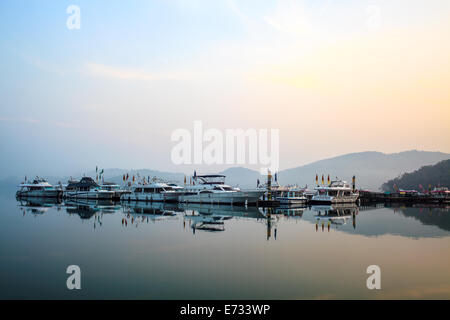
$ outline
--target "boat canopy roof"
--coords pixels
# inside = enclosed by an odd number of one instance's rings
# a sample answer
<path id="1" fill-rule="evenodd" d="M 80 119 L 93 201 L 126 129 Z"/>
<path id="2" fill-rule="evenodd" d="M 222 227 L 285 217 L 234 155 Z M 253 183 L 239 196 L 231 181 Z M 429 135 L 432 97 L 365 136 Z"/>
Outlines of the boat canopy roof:
<path id="1" fill-rule="evenodd" d="M 105 186 L 120 186 L 116 183 L 112 182 L 103 182 L 102 185 Z"/>
<path id="2" fill-rule="evenodd" d="M 225 175 L 213 174 L 209 175 L 197 175 L 193 177 L 194 179 L 194 181 L 198 181 L 202 184 L 224 184 L 225 182 Z"/>
<path id="3" fill-rule="evenodd" d="M 68 185 L 67 184 L 67 188 L 71 188 L 90 187 L 99 187 L 99 185 L 90 177 L 84 177 L 79 181 L 70 181 Z"/>
<path id="4" fill-rule="evenodd" d="M 20 187 L 35 187 L 39 186 L 46 187 L 51 187 L 52 185 L 48 183 L 45 179 L 37 177 L 32 181 L 34 182 L 25 182 L 20 184 Z"/>
<path id="5" fill-rule="evenodd" d="M 207 175 L 199 175 L 193 176 L 196 178 L 223 178 L 227 177 L 224 175 L 214 174 L 211 174 Z"/>
<path id="6" fill-rule="evenodd" d="M 351 189 L 349 184 L 345 181 L 341 180 L 332 180 L 329 185 L 325 186 L 319 186 L 315 188 L 317 189 Z"/>
<path id="7" fill-rule="evenodd" d="M 160 182 L 153 182 L 155 183 L 145 184 L 141 184 L 133 185 L 134 188 L 168 188 L 172 187 L 168 185 L 168 184 Z"/>

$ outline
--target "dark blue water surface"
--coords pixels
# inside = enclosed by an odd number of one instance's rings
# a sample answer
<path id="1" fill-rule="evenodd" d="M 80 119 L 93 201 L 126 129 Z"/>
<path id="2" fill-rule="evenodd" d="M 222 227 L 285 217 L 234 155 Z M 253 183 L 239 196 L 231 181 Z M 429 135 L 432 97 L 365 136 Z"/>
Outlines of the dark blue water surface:
<path id="1" fill-rule="evenodd" d="M 13 190 L 3 190 L 0 195 L 0 299 L 117 299 L 341 299 L 450 298 L 450 209 L 441 207 L 401 207 L 335 208 L 321 207 L 267 210 L 241 207 L 128 203 L 122 204 L 87 202 L 16 201 Z M 366 285 L 368 265 L 378 265 L 381 269 L 381 290 L 369 290 Z M 78 265 L 81 270 L 81 290 L 68 290 L 66 268 L 70 265 Z"/>

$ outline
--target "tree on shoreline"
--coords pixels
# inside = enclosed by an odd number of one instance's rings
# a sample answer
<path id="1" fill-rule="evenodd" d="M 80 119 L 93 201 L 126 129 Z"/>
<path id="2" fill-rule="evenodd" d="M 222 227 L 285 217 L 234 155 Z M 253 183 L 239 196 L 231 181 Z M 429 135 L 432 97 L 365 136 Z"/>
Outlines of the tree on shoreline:
<path id="1" fill-rule="evenodd" d="M 406 173 L 398 177 L 385 182 L 382 186 L 383 191 L 394 192 L 396 187 L 403 189 L 423 191 L 428 190 L 431 186 L 431 190 L 435 187 L 450 187 L 450 159 L 439 162 L 436 165 L 424 166 L 417 170 L 409 173 Z"/>

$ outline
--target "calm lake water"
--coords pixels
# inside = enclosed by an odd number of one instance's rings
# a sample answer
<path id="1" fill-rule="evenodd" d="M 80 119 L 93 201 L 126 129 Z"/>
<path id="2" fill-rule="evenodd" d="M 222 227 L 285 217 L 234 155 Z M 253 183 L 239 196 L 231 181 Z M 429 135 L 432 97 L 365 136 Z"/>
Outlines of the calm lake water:
<path id="1" fill-rule="evenodd" d="M 355 299 L 379 299 L 450 298 L 450 208 L 402 207 L 340 208 L 329 211 L 329 207 L 319 207 L 276 210 L 268 217 L 268 213 L 258 209 L 238 207 L 185 206 L 154 204 L 66 203 L 55 203 L 16 201 L 13 190 L 0 192 L 0 299 L 91 299 Z M 366 286 L 366 267 L 377 264 L 381 269 L 381 290 L 369 290 Z M 70 265 L 78 265 L 81 269 L 81 290 L 68 290 L 66 268 Z"/>

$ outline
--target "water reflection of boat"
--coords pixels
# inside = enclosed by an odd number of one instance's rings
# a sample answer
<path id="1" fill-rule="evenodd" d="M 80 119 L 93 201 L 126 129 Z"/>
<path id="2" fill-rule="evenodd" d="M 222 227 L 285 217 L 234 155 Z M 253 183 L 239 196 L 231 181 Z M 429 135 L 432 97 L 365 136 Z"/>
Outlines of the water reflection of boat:
<path id="1" fill-rule="evenodd" d="M 19 199 L 19 209 L 20 207 L 25 215 L 25 212 L 29 212 L 36 215 L 37 214 L 43 214 L 49 210 L 51 208 L 55 206 L 59 206 L 61 204 L 61 200 L 58 198 L 36 198 L 38 197 L 33 198 Z"/>
<path id="2" fill-rule="evenodd" d="M 291 218 L 301 218 L 306 207 L 302 205 L 292 205 L 288 206 L 282 206 L 275 208 L 275 214 L 280 214 L 286 217 Z"/>
<path id="3" fill-rule="evenodd" d="M 98 213 L 107 214 L 111 214 L 117 211 L 120 207 L 119 205 L 115 205 L 111 200 L 66 200 L 65 203 L 67 213 L 71 214 L 75 214 L 79 215 L 81 219 L 90 219 L 94 214 Z"/>
<path id="4" fill-rule="evenodd" d="M 212 232 L 223 231 L 225 230 L 224 225 L 224 221 L 228 220 L 232 218 L 231 216 L 209 215 L 204 215 L 198 214 L 200 215 L 185 215 L 185 219 L 189 220 L 194 233 L 195 233 L 195 230 L 199 230 Z"/>
<path id="5" fill-rule="evenodd" d="M 318 213 L 314 216 L 317 222 L 328 222 L 335 225 L 340 225 L 347 224 L 348 220 L 352 219 L 354 229 L 356 226 L 356 217 L 355 217 L 358 213 L 358 206 L 355 204 L 338 204 L 334 205 L 326 206 L 328 205 L 322 205 L 312 206 L 311 209 Z"/>
<path id="6" fill-rule="evenodd" d="M 262 210 L 256 207 L 251 207 L 209 204 L 179 204 L 179 207 L 185 211 L 184 219 L 190 222 L 194 234 L 196 230 L 208 231 L 212 232 L 223 231 L 225 230 L 224 222 L 233 218 L 245 218 L 254 219 L 261 222 L 266 223 L 268 222 L 268 238 L 270 238 L 270 231 L 274 224 L 273 219 L 270 215 L 266 216 Z"/>
<path id="7" fill-rule="evenodd" d="M 264 215 L 259 208 L 251 206 L 252 207 L 236 206 L 225 205 L 209 204 L 188 204 L 180 203 L 179 208 L 186 211 L 195 211 L 203 215 L 209 215 L 226 216 L 239 217 L 261 219 L 265 219 Z"/>
<path id="8" fill-rule="evenodd" d="M 153 220 L 175 216 L 179 210 L 177 204 L 158 202 L 134 202 L 122 201 L 123 212 L 128 215 L 136 217 L 136 216 L 140 216 L 149 218 Z"/>

